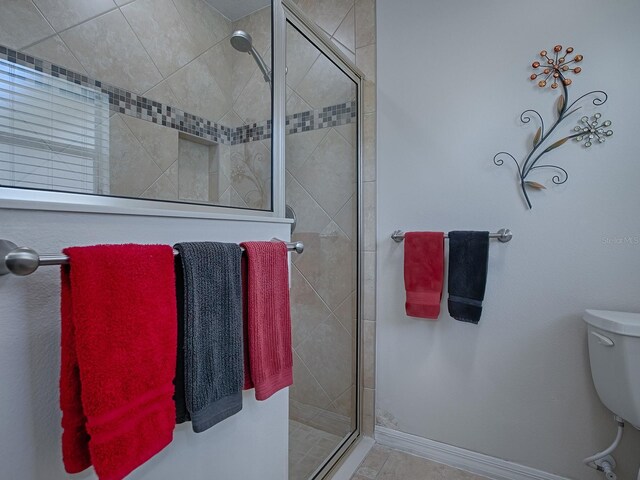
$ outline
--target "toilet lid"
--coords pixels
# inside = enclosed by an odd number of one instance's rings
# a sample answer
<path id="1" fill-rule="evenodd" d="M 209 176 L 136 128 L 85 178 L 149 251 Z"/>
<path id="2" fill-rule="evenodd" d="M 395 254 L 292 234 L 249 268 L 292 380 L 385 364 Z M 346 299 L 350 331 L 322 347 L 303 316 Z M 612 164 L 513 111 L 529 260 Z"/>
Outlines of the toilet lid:
<path id="1" fill-rule="evenodd" d="M 583 318 L 587 324 L 605 331 L 627 336 L 640 337 L 640 314 L 634 313 L 610 311 L 592 310 L 586 310 Z"/>

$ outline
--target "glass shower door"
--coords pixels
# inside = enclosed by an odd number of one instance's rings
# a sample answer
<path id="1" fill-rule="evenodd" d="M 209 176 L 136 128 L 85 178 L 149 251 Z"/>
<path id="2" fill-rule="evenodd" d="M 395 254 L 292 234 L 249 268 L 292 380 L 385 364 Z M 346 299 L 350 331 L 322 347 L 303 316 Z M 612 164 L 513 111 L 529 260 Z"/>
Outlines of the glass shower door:
<path id="1" fill-rule="evenodd" d="M 290 391 L 290 415 L 289 478 L 295 480 L 313 478 L 357 429 L 357 366 L 358 204 L 358 86 L 346 73 L 292 24 L 287 23 L 286 174 L 286 202 L 296 213 L 297 223 L 292 239 L 304 241 L 305 253 L 292 259 L 291 293 L 294 357 L 294 384 Z"/>

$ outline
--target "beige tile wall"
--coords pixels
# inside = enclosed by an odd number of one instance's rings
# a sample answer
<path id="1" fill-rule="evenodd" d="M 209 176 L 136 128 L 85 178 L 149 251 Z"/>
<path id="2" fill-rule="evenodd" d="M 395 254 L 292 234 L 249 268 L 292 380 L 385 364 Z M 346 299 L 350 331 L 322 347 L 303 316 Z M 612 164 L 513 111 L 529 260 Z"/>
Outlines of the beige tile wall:
<path id="1" fill-rule="evenodd" d="M 332 397 L 344 384 L 347 373 L 328 356 L 333 355 L 344 362 L 348 349 L 343 339 L 353 338 L 354 296 L 345 285 L 352 279 L 344 264 L 346 260 L 336 248 L 336 252 L 326 248 L 336 259 L 319 258 L 314 268 L 331 272 L 324 280 L 313 283 L 314 269 L 305 264 L 304 255 L 296 261 L 294 272 L 294 318 L 297 322 L 294 326 L 294 342 L 297 354 L 296 386 L 292 391 L 292 415 L 306 416 L 306 412 L 300 412 L 300 403 L 309 402 L 312 406 L 346 414 L 353 397 L 353 385 L 338 399 Z M 376 137 L 375 56 L 376 47 L 375 0 L 294 0 L 298 7 L 327 34 L 338 48 L 365 74 L 364 90 L 363 161 L 364 242 L 363 317 L 364 422 L 363 433 L 372 436 L 374 425 L 375 372 L 375 311 Z M 298 233 L 308 243 L 319 242 L 318 247 L 308 251 L 323 252 L 326 232 L 338 232 L 353 251 L 355 197 L 346 198 L 340 194 L 351 190 L 343 184 L 352 172 L 342 171 L 346 164 L 340 161 L 351 157 L 352 152 L 340 151 L 344 139 L 355 144 L 355 131 L 351 125 L 290 135 L 287 139 L 287 201 L 295 206 L 299 221 Z M 293 32 L 287 34 L 287 55 L 296 58 L 293 62 L 287 61 L 287 113 L 302 111 L 324 103 L 334 95 L 335 99 L 344 97 L 346 87 L 330 65 Z M 316 336 L 315 356 L 300 354 Z M 308 164 L 309 156 L 325 154 L 329 157 Z M 342 300 L 344 304 L 334 311 L 335 300 Z M 325 354 L 316 346 L 325 344 Z M 313 171 L 301 172 L 313 164 Z M 320 170 L 326 165 L 327 171 Z"/>
<path id="2" fill-rule="evenodd" d="M 271 118 L 271 100 L 269 88 L 251 57 L 234 50 L 228 40 L 233 29 L 244 28 L 252 35 L 256 48 L 270 64 L 271 9 L 267 7 L 232 23 L 203 0 L 91 0 L 11 0 L 3 3 L 0 18 L 0 43 L 100 80 L 123 88 L 226 126 L 236 126 Z M 187 155 L 199 152 L 198 147 L 184 147 L 180 159 L 177 154 L 179 142 L 177 131 L 123 115 L 111 115 L 111 141 L 120 143 L 111 146 L 112 194 L 133 197 L 191 201 L 257 208 L 270 208 L 271 173 L 268 141 L 245 145 L 235 151 L 236 175 L 228 147 L 221 146 L 208 157 L 199 154 L 187 160 Z M 195 185 L 194 172 L 206 172 L 205 180 Z M 222 163 L 213 166 L 209 157 Z M 240 174 L 242 164 L 247 175 Z M 247 159 L 237 156 L 246 153 Z"/>

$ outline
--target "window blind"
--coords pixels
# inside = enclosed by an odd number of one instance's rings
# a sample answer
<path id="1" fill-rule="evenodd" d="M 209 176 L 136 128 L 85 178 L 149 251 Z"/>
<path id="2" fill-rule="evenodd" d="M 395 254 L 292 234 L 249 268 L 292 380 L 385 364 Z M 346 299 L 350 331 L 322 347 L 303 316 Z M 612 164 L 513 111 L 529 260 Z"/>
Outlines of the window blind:
<path id="1" fill-rule="evenodd" d="M 0 60 L 0 185 L 5 186 L 84 193 L 109 194 L 109 110 L 108 95 L 101 92 L 54 77 L 14 63 Z"/>

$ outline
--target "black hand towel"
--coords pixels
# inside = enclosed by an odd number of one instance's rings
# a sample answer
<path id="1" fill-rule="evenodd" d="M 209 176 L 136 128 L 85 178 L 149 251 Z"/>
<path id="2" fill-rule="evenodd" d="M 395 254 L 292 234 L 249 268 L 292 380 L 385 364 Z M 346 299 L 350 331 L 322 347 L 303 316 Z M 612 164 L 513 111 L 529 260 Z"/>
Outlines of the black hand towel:
<path id="1" fill-rule="evenodd" d="M 183 336 L 183 380 L 178 372 L 176 379 L 176 409 L 179 422 L 191 419 L 194 432 L 202 432 L 242 409 L 243 365 L 243 352 L 242 333 L 243 325 L 242 308 L 241 249 L 237 244 L 203 242 L 199 243 L 181 243 L 174 245 L 180 254 L 183 279 L 183 293 L 182 318 L 179 322 L 179 336 Z M 180 389 L 183 389 L 184 400 L 183 404 Z"/>
<path id="2" fill-rule="evenodd" d="M 448 307 L 450 315 L 457 320 L 477 324 L 481 316 L 487 276 L 488 264 L 489 232 L 467 231 L 453 231 L 449 234 Z"/>

